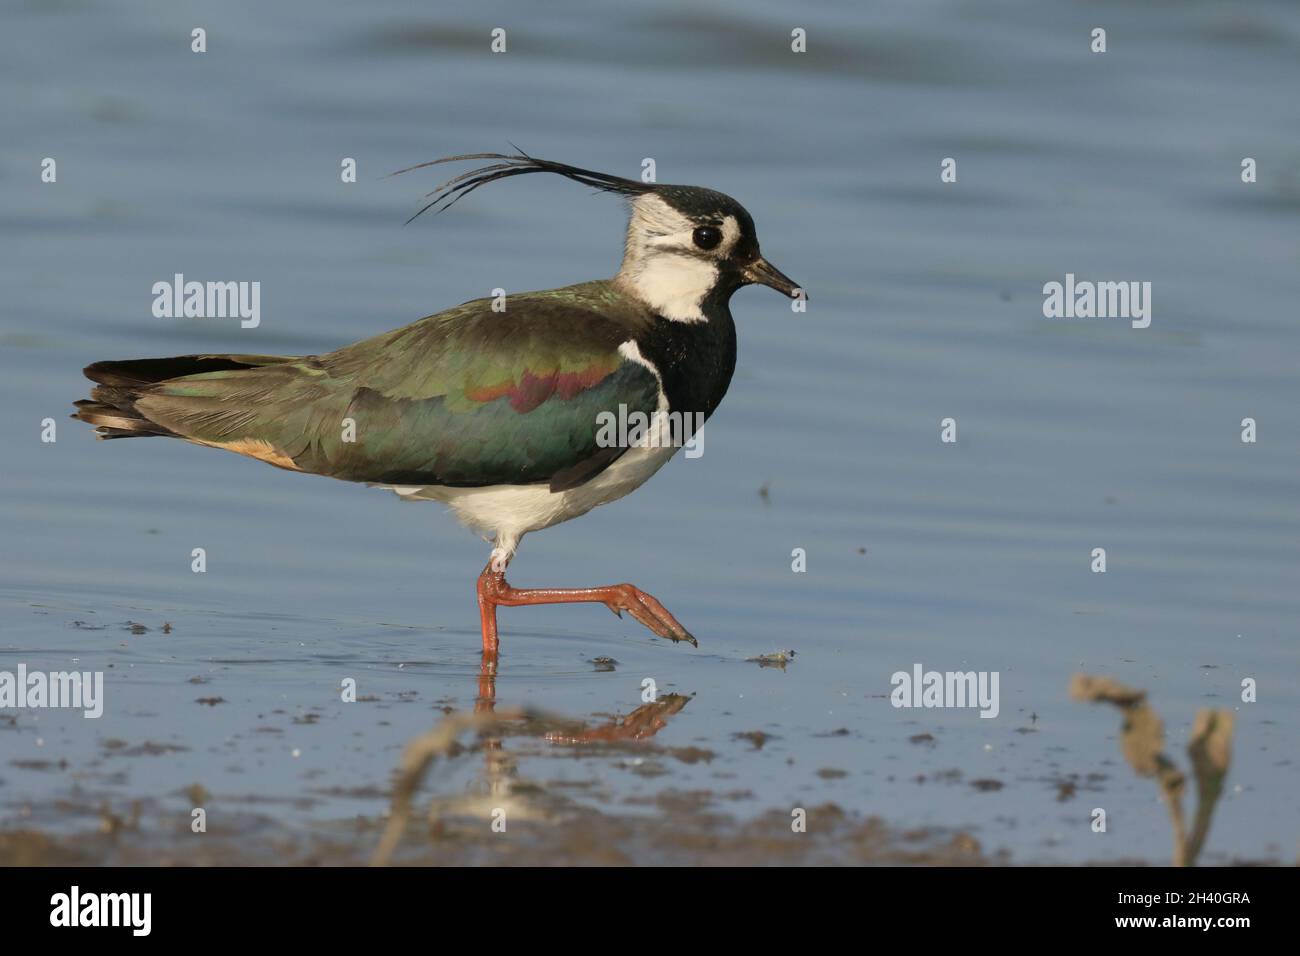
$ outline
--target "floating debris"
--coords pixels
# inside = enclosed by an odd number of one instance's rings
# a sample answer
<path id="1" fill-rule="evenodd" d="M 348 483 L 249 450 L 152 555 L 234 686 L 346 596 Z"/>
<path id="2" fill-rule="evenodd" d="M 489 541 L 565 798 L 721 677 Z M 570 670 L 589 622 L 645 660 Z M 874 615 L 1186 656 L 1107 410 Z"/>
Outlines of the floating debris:
<path id="1" fill-rule="evenodd" d="M 140 744 L 131 747 L 123 740 L 114 738 L 104 741 L 102 745 L 106 756 L 122 757 L 161 756 L 172 753 L 187 752 L 190 748 L 180 745 L 156 742 L 147 740 Z"/>
<path id="2" fill-rule="evenodd" d="M 67 769 L 68 765 L 67 761 L 63 759 L 56 761 L 36 759 L 15 759 L 10 761 L 10 765 L 20 769 L 31 770 L 38 770 L 42 771 L 55 769 L 62 770 Z"/>
<path id="3" fill-rule="evenodd" d="M 1057 790 L 1057 801 L 1062 803 L 1067 802 L 1076 795 L 1078 788 L 1077 783 L 1072 780 L 1063 779 L 1056 782 Z"/>
<path id="4" fill-rule="evenodd" d="M 784 669 L 787 664 L 791 662 L 795 656 L 796 652 L 792 650 L 786 651 L 778 651 L 773 653 L 761 655 L 755 657 L 747 658 L 746 662 L 758 663 L 760 667 L 773 667 Z"/>
<path id="5" fill-rule="evenodd" d="M 745 732 L 738 732 L 733 734 L 732 738 L 738 740 L 744 740 L 750 742 L 753 746 L 755 750 L 761 750 L 766 742 L 774 738 L 760 730 Z"/>

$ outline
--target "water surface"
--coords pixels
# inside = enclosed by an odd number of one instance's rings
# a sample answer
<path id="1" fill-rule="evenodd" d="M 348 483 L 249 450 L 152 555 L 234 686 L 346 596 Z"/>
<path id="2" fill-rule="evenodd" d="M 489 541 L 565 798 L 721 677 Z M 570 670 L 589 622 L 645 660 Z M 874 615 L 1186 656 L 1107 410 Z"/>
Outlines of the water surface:
<path id="1" fill-rule="evenodd" d="M 1015 861 L 1165 860 L 1169 828 L 1151 782 L 1135 779 L 1118 754 L 1116 714 L 1067 699 L 1072 672 L 1104 672 L 1149 690 L 1179 760 L 1197 707 L 1231 707 L 1238 717 L 1234 764 L 1205 858 L 1292 859 L 1297 840 L 1298 427 L 1296 229 L 1300 200 L 1300 12 L 1293 5 L 944 3 L 873 5 L 720 2 L 604 12 L 571 3 L 418 13 L 402 6 L 29 4 L 9 13 L 3 40 L 0 380 L 4 457 L 0 523 L 0 669 L 103 669 L 109 697 L 98 722 L 62 710 L 0 714 L 0 826 L 64 831 L 149 801 L 144 833 L 180 859 L 195 784 L 216 822 L 253 806 L 273 832 L 310 833 L 383 814 L 403 743 L 482 698 L 473 585 L 488 548 L 434 506 L 164 440 L 99 443 L 66 413 L 87 388 L 79 369 L 97 359 L 209 352 L 321 353 L 499 288 L 545 288 L 612 274 L 622 251 L 619 202 L 540 176 L 493 185 L 441 216 L 402 226 L 436 175 L 381 178 L 392 169 L 451 153 L 509 148 L 631 176 L 652 156 L 660 179 L 724 189 L 752 211 L 767 257 L 810 290 L 804 316 L 767 289 L 743 289 L 733 301 L 741 341 L 738 373 L 697 460 L 676 459 L 633 497 L 526 540 L 510 574 L 518 586 L 634 582 L 658 596 L 701 639 L 700 649 L 669 645 L 593 606 L 505 610 L 497 706 L 529 706 L 596 725 L 640 707 L 643 679 L 691 699 L 637 755 L 526 743 L 516 776 L 609 813 L 672 819 L 671 794 L 741 821 L 827 804 L 904 829 L 957 828 Z M 152 318 L 150 287 L 174 275 L 262 282 L 262 324 Z M 1153 282 L 1153 323 L 1043 319 L 1041 286 L 1066 276 Z M 913 667 L 1000 672 L 1001 715 L 890 707 L 890 674 Z M 439 764 L 421 800 L 490 791 L 479 756 Z M 790 666 L 762 669 L 747 658 L 792 648 Z M 1106 25 L 1111 52 L 1090 54 L 1087 32 Z M 788 52 L 792 27 L 808 29 L 809 53 Z M 488 32 L 507 28 L 508 53 L 490 55 Z M 208 29 L 208 54 L 188 51 L 193 26 Z M 1241 157 L 1258 159 L 1259 182 L 1240 183 Z M 58 184 L 39 182 L 42 157 L 58 159 Z M 358 159 L 359 182 L 339 182 L 342 157 Z M 958 183 L 939 183 L 939 162 L 958 159 Z M 1239 703 L 1244 677 L 1259 680 L 1259 702 Z M 1107 574 L 1089 572 L 1092 548 L 1107 548 Z M 1259 442 L 1241 444 L 1242 418 L 1257 419 Z M 356 679 L 361 702 L 340 703 L 343 679 Z M 1108 809 L 1107 835 L 1087 826 L 1096 806 Z M 945 417 L 958 421 L 957 444 L 938 441 Z M 58 442 L 39 441 L 43 418 L 58 420 Z M 648 748 L 708 751 L 692 763 Z M 806 549 L 807 573 L 791 573 L 792 549 Z M 207 550 L 207 573 L 190 572 L 195 547 Z"/>

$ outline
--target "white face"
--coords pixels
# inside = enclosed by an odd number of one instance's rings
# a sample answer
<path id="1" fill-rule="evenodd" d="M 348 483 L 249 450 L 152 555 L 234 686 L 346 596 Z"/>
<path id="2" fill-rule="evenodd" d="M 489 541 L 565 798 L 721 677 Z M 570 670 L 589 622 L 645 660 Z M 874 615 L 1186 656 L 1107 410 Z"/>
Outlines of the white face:
<path id="1" fill-rule="evenodd" d="M 695 230 L 702 224 L 679 213 L 655 194 L 646 194 L 633 201 L 623 263 L 615 280 L 667 319 L 686 322 L 703 321 L 701 301 L 717 282 L 719 271 L 718 263 L 727 258 L 740 237 L 740 228 L 734 216 L 722 216 L 708 223 L 721 234 L 721 241 L 711 249 L 702 248 L 696 243 Z"/>

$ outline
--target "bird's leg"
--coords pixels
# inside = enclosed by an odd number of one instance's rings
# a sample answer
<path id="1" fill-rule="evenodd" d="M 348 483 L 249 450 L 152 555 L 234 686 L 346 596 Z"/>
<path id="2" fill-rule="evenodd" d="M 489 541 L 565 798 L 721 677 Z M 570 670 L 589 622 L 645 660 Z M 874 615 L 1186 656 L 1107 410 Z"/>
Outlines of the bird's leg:
<path id="1" fill-rule="evenodd" d="M 515 606 L 570 603 L 602 603 L 619 616 L 625 611 L 655 634 L 675 642 L 686 641 L 698 647 L 696 640 L 657 599 L 630 584 L 621 584 L 579 589 L 534 588 L 526 589 L 514 588 L 506 582 L 504 563 L 493 558 L 478 579 L 477 592 L 481 618 L 484 656 L 496 655 L 498 647 L 496 612 L 498 606 Z"/>
<path id="2" fill-rule="evenodd" d="M 494 713 L 496 692 L 495 681 L 498 664 L 498 658 L 495 652 L 489 653 L 485 650 L 482 657 L 478 685 L 478 693 L 475 700 L 474 713 Z"/>
<path id="3" fill-rule="evenodd" d="M 495 675 L 499 645 L 496 617 L 497 602 L 493 596 L 492 581 L 497 580 L 504 584 L 504 566 L 495 553 L 479 577 L 477 584 L 477 600 L 480 612 L 482 639 L 482 671 L 489 671 Z"/>

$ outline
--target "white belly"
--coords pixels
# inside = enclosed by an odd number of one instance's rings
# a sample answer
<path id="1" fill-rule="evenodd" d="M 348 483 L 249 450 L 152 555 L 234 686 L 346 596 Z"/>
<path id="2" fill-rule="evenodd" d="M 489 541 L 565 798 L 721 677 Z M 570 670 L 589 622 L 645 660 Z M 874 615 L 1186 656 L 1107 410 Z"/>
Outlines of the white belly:
<path id="1" fill-rule="evenodd" d="M 633 447 L 597 476 L 580 486 L 560 492 L 551 492 L 546 484 L 504 485 L 469 488 L 452 488 L 441 486 L 384 486 L 406 500 L 435 500 L 447 504 L 462 523 L 486 537 L 493 535 L 497 549 L 513 554 L 519 540 L 526 533 L 542 529 L 582 515 L 599 505 L 619 499 L 643 484 L 671 458 L 678 448 L 668 447 Z"/>

